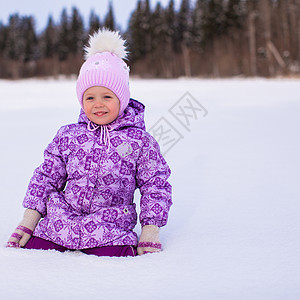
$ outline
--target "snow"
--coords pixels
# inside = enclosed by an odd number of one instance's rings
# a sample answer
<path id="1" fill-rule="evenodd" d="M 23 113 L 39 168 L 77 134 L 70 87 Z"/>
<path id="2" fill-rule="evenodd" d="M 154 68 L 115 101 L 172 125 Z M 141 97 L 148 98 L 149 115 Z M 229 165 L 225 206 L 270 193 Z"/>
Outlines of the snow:
<path id="1" fill-rule="evenodd" d="M 300 235 L 299 198 L 300 142 L 299 138 L 300 118 L 300 79 L 240 79 L 208 80 L 183 78 L 176 80 L 146 80 L 132 79 L 131 84 L 132 97 L 146 103 L 146 121 L 149 129 L 163 117 L 183 136 L 165 155 L 172 170 L 171 182 L 173 186 L 174 196 L 168 225 L 160 230 L 164 251 L 158 254 L 148 254 L 140 257 L 116 258 L 88 256 L 79 252 L 60 253 L 53 251 L 42 251 L 5 248 L 5 243 L 21 218 L 23 211 L 21 204 L 30 178 L 35 167 L 41 163 L 43 150 L 61 125 L 77 121 L 79 106 L 76 99 L 74 79 L 44 80 L 0 81 L 0 134 L 1 140 L 0 179 L 2 192 L 0 218 L 0 299 L 133 299 L 231 299 L 255 300 L 300 299 Z M 180 99 L 188 97 L 186 92 L 209 113 L 204 114 L 204 110 L 195 112 L 185 106 L 189 123 L 186 129 L 169 111 Z"/>

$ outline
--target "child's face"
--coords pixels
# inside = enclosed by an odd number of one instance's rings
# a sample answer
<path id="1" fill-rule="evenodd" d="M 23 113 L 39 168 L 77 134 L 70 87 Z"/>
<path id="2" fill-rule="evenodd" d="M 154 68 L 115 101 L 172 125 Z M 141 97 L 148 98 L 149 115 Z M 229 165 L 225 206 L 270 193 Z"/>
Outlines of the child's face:
<path id="1" fill-rule="evenodd" d="M 94 86 L 86 90 L 83 96 L 83 106 L 85 113 L 89 120 L 96 124 L 101 125 L 109 124 L 115 120 L 118 116 L 120 107 L 120 103 L 118 98 L 112 91 L 107 88 L 98 86 Z"/>

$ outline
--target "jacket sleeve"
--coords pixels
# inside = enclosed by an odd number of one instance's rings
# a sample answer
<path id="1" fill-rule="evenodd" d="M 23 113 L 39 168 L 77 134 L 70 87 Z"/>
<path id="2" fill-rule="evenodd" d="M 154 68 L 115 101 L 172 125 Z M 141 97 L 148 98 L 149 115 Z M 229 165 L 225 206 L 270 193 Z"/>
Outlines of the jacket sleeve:
<path id="1" fill-rule="evenodd" d="M 141 192 L 140 213 L 140 222 L 142 226 L 149 225 L 154 225 L 161 227 L 167 224 L 169 210 L 172 204 L 171 195 L 171 184 L 167 181 L 171 173 L 170 169 L 160 152 L 159 146 L 155 139 L 149 134 L 144 140 L 143 146 L 137 163 L 137 172 L 136 177 L 137 185 Z"/>
<path id="2" fill-rule="evenodd" d="M 27 192 L 23 202 L 23 207 L 37 210 L 43 217 L 47 214 L 46 205 L 47 201 L 50 194 L 54 192 L 59 192 L 63 190 L 65 186 L 67 174 L 65 164 L 59 148 L 59 143 L 62 138 L 61 133 L 62 127 L 58 132 L 53 140 L 47 147 L 44 152 L 44 162 L 37 168 L 36 168 L 28 186 Z"/>

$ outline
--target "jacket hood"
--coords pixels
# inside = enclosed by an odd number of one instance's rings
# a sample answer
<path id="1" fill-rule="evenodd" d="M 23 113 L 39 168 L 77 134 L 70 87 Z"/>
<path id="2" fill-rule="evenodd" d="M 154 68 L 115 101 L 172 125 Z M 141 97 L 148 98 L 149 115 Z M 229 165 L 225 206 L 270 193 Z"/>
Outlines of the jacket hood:
<path id="1" fill-rule="evenodd" d="M 132 99 L 130 99 L 128 105 L 124 111 L 122 115 L 120 115 L 117 119 L 110 123 L 105 126 L 107 126 L 109 130 L 118 130 L 125 127 L 134 127 L 139 128 L 145 130 L 144 113 L 145 107 L 143 104 L 136 100 Z M 78 121 L 78 123 L 86 123 L 88 127 L 91 122 L 94 128 L 101 127 L 101 126 L 93 123 L 88 119 L 83 109 L 81 109 Z"/>

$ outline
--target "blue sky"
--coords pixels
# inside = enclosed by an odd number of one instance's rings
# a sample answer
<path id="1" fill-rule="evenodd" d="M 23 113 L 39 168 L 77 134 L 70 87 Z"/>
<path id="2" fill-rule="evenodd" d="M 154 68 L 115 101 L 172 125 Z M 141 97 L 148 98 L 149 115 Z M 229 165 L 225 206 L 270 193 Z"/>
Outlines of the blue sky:
<path id="1" fill-rule="evenodd" d="M 48 16 L 51 14 L 55 21 L 59 21 L 62 9 L 65 7 L 70 14 L 72 6 L 77 6 L 85 21 L 85 26 L 86 24 L 92 8 L 100 17 L 102 21 L 108 9 L 109 4 L 109 0 L 52 0 L 48 1 L 36 0 L 7 0 L 5 5 L 1 4 L 0 15 L 0 20 L 3 24 L 7 24 L 9 16 L 14 13 L 18 13 L 23 16 L 26 15 L 34 15 L 36 22 L 36 30 L 41 31 L 46 27 Z M 111 0 L 113 4 L 115 17 L 122 30 L 126 29 L 129 18 L 136 6 L 137 0 Z M 169 0 L 150 0 L 151 5 L 153 9 L 158 1 L 165 7 L 169 2 Z M 182 0 L 175 0 L 176 9 L 178 8 Z M 190 2 L 194 4 L 193 0 Z"/>

